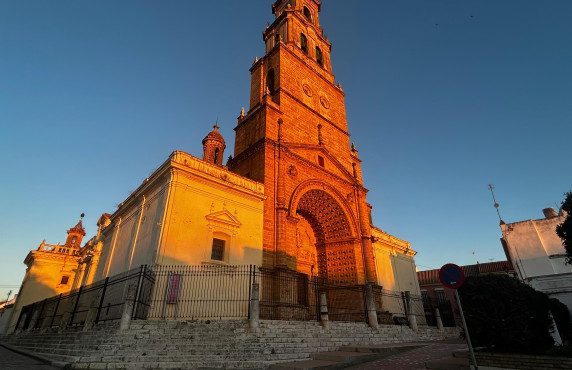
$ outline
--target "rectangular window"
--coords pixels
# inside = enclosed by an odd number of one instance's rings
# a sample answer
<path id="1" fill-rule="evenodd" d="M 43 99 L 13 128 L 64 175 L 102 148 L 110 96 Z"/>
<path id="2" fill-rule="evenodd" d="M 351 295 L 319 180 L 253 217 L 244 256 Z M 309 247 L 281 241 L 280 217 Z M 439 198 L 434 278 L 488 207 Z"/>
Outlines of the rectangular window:
<path id="1" fill-rule="evenodd" d="M 224 259 L 225 241 L 220 239 L 214 238 L 213 239 L 212 248 L 211 259 L 214 260 L 223 261 Z"/>
<path id="2" fill-rule="evenodd" d="M 169 279 L 167 291 L 167 303 L 177 303 L 178 301 L 179 293 L 180 289 L 181 275 L 179 274 L 173 274 L 169 276 Z"/>
<path id="3" fill-rule="evenodd" d="M 447 299 L 444 291 L 442 290 L 435 290 L 435 291 L 437 302 L 439 305 L 443 304 L 447 302 Z"/>
<path id="4" fill-rule="evenodd" d="M 62 276 L 60 284 L 63 285 L 67 285 L 69 280 L 69 276 Z"/>
<path id="5" fill-rule="evenodd" d="M 324 158 L 320 156 L 318 156 L 318 164 L 322 167 L 326 166 L 325 165 L 324 162 Z"/>
<path id="6" fill-rule="evenodd" d="M 300 37 L 301 39 L 301 48 L 306 55 L 308 52 L 308 46 L 307 37 L 303 34 L 302 33 Z"/>

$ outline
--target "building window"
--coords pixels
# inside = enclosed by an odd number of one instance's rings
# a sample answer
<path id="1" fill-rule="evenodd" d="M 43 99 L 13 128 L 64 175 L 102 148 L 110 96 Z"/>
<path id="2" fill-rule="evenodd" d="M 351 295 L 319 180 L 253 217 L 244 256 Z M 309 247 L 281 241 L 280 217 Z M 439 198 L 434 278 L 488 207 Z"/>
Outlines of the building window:
<path id="1" fill-rule="evenodd" d="M 69 281 L 69 276 L 62 276 L 60 283 L 60 285 L 67 285 Z"/>
<path id="2" fill-rule="evenodd" d="M 266 81 L 267 89 L 271 94 L 273 94 L 275 89 L 275 74 L 273 69 L 270 69 L 267 75 Z"/>
<path id="3" fill-rule="evenodd" d="M 324 160 L 324 158 L 320 156 L 318 156 L 318 163 L 321 167 L 325 167 Z"/>
<path id="4" fill-rule="evenodd" d="M 181 275 L 179 274 L 172 274 L 168 276 L 170 277 L 169 278 L 167 290 L 167 303 L 177 303 L 178 301 L 179 296 L 181 279 Z"/>
<path id="5" fill-rule="evenodd" d="M 280 34 L 276 34 L 275 37 L 275 45 L 278 45 L 280 42 Z"/>
<path id="6" fill-rule="evenodd" d="M 306 55 L 308 52 L 308 44 L 307 37 L 303 34 L 301 34 L 301 48 Z"/>
<path id="7" fill-rule="evenodd" d="M 436 300 L 437 300 L 437 304 L 441 305 L 447 302 L 447 299 L 444 290 L 435 290 Z"/>
<path id="8" fill-rule="evenodd" d="M 321 49 L 318 47 L 316 47 L 316 60 L 320 66 L 323 66 L 323 58 Z"/>
<path id="9" fill-rule="evenodd" d="M 213 239 L 211 256 L 211 260 L 223 261 L 224 259 L 225 245 L 225 240 L 214 238 Z"/>
<path id="10" fill-rule="evenodd" d="M 304 7 L 303 12 L 304 16 L 306 17 L 309 22 L 312 22 L 312 16 L 310 10 L 306 7 Z"/>

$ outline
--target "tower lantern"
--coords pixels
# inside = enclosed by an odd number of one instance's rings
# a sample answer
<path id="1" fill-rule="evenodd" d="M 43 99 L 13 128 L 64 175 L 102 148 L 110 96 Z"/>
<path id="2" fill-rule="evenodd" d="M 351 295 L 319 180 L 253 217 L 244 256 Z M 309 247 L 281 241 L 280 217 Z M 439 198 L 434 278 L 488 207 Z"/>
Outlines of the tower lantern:
<path id="1" fill-rule="evenodd" d="M 222 136 L 218 131 L 219 127 L 216 123 L 213 127 L 215 129 L 209 133 L 202 141 L 203 147 L 203 160 L 207 162 L 212 163 L 221 167 L 224 153 L 226 146 L 225 142 Z"/>

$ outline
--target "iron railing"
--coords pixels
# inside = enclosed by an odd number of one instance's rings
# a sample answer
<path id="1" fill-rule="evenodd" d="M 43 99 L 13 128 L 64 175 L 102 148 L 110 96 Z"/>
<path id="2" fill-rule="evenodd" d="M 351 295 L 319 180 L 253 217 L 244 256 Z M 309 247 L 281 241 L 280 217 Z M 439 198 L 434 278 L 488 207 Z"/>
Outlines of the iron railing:
<path id="1" fill-rule="evenodd" d="M 152 290 L 154 283 L 153 271 L 144 265 L 139 268 L 106 279 L 87 286 L 82 287 L 67 294 L 62 294 L 23 307 L 15 329 L 44 328 L 66 326 L 76 326 L 84 324 L 90 311 L 95 315 L 92 319 L 96 322 L 120 319 L 126 302 L 128 286 L 133 285 L 137 287 L 132 316 L 136 319 L 146 319 L 150 304 L 148 292 Z"/>
<path id="2" fill-rule="evenodd" d="M 197 266 L 176 266 L 156 265 L 151 268 L 146 266 L 120 274 L 63 295 L 49 298 L 23 307 L 16 328 L 21 329 L 82 325 L 88 320 L 97 322 L 121 319 L 125 306 L 129 286 L 135 286 L 135 295 L 131 315 L 132 319 L 171 320 L 217 319 L 248 319 L 253 284 L 257 282 L 259 289 L 259 319 L 280 320 L 320 321 L 320 296 L 326 296 L 329 320 L 336 321 L 368 322 L 367 305 L 367 291 L 369 287 L 365 285 L 346 285 L 315 276 L 311 276 L 284 268 L 269 268 L 250 265 L 243 266 L 211 265 Z M 378 322 L 382 324 L 408 325 L 407 316 L 411 313 L 417 316 L 417 324 L 422 325 L 436 325 L 431 303 L 422 297 L 410 294 L 407 300 L 405 292 L 385 290 L 376 285 L 371 285 Z M 439 304 L 444 325 L 450 325 L 449 314 L 453 310 Z"/>

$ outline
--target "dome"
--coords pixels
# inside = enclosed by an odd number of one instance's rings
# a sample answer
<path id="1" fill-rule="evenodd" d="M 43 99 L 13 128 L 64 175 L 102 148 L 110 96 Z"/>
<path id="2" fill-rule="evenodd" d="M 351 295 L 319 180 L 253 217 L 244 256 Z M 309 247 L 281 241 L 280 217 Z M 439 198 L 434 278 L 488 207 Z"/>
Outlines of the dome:
<path id="1" fill-rule="evenodd" d="M 225 142 L 222 136 L 218 131 L 219 127 L 218 125 L 215 125 L 213 126 L 214 130 L 212 131 L 203 139 L 202 143 L 203 145 L 209 140 L 213 140 L 222 142 L 224 144 Z"/>

